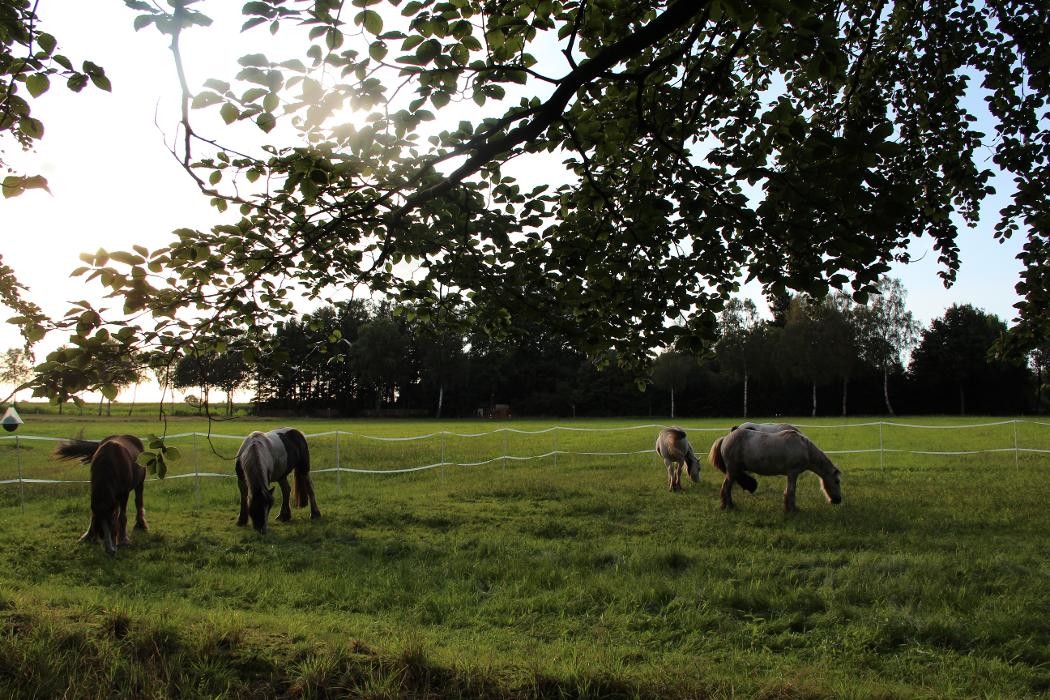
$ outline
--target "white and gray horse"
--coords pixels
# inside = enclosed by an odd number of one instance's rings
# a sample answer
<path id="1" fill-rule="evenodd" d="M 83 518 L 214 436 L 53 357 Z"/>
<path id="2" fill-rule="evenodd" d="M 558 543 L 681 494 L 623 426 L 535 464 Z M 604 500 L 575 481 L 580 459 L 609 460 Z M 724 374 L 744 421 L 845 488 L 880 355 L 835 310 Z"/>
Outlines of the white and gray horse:
<path id="1" fill-rule="evenodd" d="M 797 510 L 795 497 L 797 478 L 802 471 L 809 470 L 817 474 L 821 481 L 822 488 L 829 503 L 837 504 L 842 501 L 841 472 L 815 444 L 796 430 L 788 430 L 772 433 L 738 429 L 716 440 L 709 451 L 709 461 L 725 475 L 721 490 L 721 507 L 725 509 L 733 507 L 731 490 L 735 482 L 747 488 L 746 483 L 755 481 L 747 472 L 763 475 L 787 475 L 787 484 L 784 494 L 784 511 L 789 512 Z"/>
<path id="2" fill-rule="evenodd" d="M 669 490 L 674 491 L 681 490 L 681 474 L 683 466 L 687 467 L 690 479 L 695 482 L 699 481 L 700 462 L 695 455 L 683 429 L 672 425 L 661 430 L 656 439 L 655 447 L 656 451 L 664 460 L 667 470 L 667 482 Z"/>
<path id="3" fill-rule="evenodd" d="M 256 430 L 247 436 L 238 450 L 235 467 L 240 493 L 240 511 L 237 524 L 242 526 L 247 524 L 249 516 L 255 529 L 262 533 L 266 533 L 268 515 L 274 501 L 273 488 L 268 484 L 275 481 L 281 486 L 283 501 L 278 520 L 291 520 L 288 475 L 294 472 L 294 499 L 297 507 L 304 507 L 308 502 L 311 509 L 311 518 L 319 518 L 321 514 L 317 506 L 311 479 L 309 473 L 310 468 L 309 451 L 305 437 L 299 430 L 292 428 L 281 428 L 264 433 Z"/>

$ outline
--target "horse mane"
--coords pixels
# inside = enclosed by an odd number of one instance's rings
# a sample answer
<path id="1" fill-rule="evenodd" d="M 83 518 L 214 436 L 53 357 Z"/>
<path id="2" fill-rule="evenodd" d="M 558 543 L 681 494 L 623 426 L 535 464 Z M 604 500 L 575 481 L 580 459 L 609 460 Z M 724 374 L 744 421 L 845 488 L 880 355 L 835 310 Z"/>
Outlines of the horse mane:
<path id="1" fill-rule="evenodd" d="M 806 448 L 808 457 L 811 463 L 815 463 L 832 472 L 838 469 L 825 452 L 821 449 L 807 437 L 801 433 L 796 431 Z"/>
<path id="2" fill-rule="evenodd" d="M 261 433 L 254 433 L 247 438 L 246 443 L 237 458 L 248 482 L 255 493 L 266 486 L 268 480 L 259 473 L 263 466 L 263 460 L 269 456 L 269 447 L 265 443 L 265 436 Z"/>

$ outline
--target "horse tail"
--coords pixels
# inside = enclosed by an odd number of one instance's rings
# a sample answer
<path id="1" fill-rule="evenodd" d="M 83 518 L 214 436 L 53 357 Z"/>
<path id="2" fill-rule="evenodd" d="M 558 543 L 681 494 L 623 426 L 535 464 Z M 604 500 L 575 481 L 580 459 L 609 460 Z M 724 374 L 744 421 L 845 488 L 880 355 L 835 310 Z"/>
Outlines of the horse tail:
<path id="1" fill-rule="evenodd" d="M 309 449 L 304 435 L 300 431 L 292 429 L 285 434 L 289 460 L 294 462 L 293 499 L 295 506 L 301 508 L 308 505 L 311 489 L 309 473 L 310 465 Z"/>
<path id="2" fill-rule="evenodd" d="M 727 467 L 721 453 L 721 445 L 725 436 L 719 438 L 713 443 L 708 455 L 708 458 L 712 465 L 722 473 L 728 475 Z M 755 478 L 741 470 L 738 470 L 732 477 L 739 485 L 750 493 L 754 493 L 757 489 L 758 482 Z"/>
<path id="3" fill-rule="evenodd" d="M 308 470 L 302 471 L 297 467 L 294 474 L 293 489 L 293 500 L 296 506 L 300 508 L 305 507 L 308 503 L 308 495 L 309 491 L 308 482 L 309 477 Z"/>
<path id="4" fill-rule="evenodd" d="M 708 459 L 714 467 L 724 474 L 728 473 L 727 472 L 726 466 L 721 455 L 720 449 L 723 437 L 719 437 L 712 445 L 708 454 Z"/>
<path id="5" fill-rule="evenodd" d="M 53 452 L 53 456 L 60 460 L 66 460 L 79 459 L 86 464 L 90 462 L 92 457 L 101 445 L 101 441 L 91 441 L 79 439 L 71 439 L 60 443 Z"/>

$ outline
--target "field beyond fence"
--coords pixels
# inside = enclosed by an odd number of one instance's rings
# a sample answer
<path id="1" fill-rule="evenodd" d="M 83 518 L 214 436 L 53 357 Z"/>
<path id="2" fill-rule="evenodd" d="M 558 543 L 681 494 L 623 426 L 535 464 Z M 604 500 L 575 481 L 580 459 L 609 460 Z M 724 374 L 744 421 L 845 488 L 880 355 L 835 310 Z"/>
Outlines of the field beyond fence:
<path id="1" fill-rule="evenodd" d="M 799 480 L 799 514 L 781 513 L 783 478 L 763 477 L 756 495 L 739 493 L 734 513 L 718 509 L 718 476 L 704 460 L 700 482 L 670 494 L 652 442 L 663 422 L 628 420 L 554 422 L 245 420 L 216 424 L 184 419 L 167 424 L 166 442 L 182 452 L 164 480 L 151 479 L 146 488 L 147 531 L 111 560 L 97 547 L 75 544 L 87 523 L 87 467 L 50 458 L 58 438 L 131 433 L 145 438 L 166 428 L 151 421 L 35 419 L 0 440 L 0 549 L 9 566 L 0 573 L 0 696 L 365 697 L 1033 697 L 1050 692 L 1050 568 L 1045 535 L 1050 526 L 1050 423 L 1029 419 L 794 420 L 844 471 L 842 506 L 825 504 L 813 474 Z M 265 538 L 234 524 L 238 504 L 232 458 L 245 434 L 288 423 L 308 435 L 321 521 L 295 509 L 291 523 L 274 522 Z M 737 421 L 678 419 L 699 454 Z"/>

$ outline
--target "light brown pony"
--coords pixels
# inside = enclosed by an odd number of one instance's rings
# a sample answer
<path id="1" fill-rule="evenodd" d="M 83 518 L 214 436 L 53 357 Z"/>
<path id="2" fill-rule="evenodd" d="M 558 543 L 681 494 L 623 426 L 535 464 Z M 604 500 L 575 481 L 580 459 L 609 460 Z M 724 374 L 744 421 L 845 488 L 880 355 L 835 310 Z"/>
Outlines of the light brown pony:
<path id="1" fill-rule="evenodd" d="M 143 494 L 146 469 L 135 461 L 144 448 L 140 439 L 131 435 L 114 435 L 99 441 L 90 441 L 79 439 L 65 441 L 59 444 L 54 453 L 58 459 L 67 460 L 78 458 L 90 464 L 91 516 L 88 528 L 79 541 L 101 541 L 109 555 L 115 555 L 117 546 L 132 544 L 127 532 L 127 502 L 131 491 L 135 491 L 136 513 L 135 529 L 148 530 L 144 510 Z"/>
<path id="2" fill-rule="evenodd" d="M 655 448 L 657 452 L 664 460 L 667 470 L 667 483 L 670 491 L 681 491 L 681 473 L 684 464 L 687 468 L 690 479 L 695 482 L 699 481 L 700 462 L 695 455 L 683 429 L 672 425 L 661 430 L 656 439 Z"/>
<path id="3" fill-rule="evenodd" d="M 734 507 L 731 493 L 734 482 L 746 487 L 748 480 L 755 482 L 746 472 L 764 475 L 787 475 L 787 484 L 784 494 L 784 511 L 788 512 L 797 511 L 795 494 L 797 478 L 802 471 L 809 470 L 817 474 L 828 502 L 834 504 L 841 503 L 841 472 L 815 444 L 796 430 L 787 430 L 774 433 L 766 433 L 754 430 L 738 429 L 716 440 L 709 451 L 709 461 L 726 476 L 721 487 L 721 508 L 725 509 Z"/>

